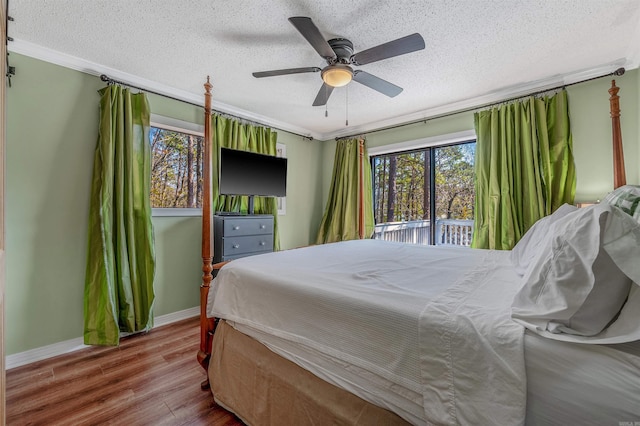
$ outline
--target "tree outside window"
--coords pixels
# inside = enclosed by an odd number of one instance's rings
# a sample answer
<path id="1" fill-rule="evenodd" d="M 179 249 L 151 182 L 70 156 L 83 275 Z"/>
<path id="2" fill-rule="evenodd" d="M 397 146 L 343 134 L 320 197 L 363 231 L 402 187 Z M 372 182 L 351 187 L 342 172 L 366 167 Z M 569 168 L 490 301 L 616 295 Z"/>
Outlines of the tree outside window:
<path id="1" fill-rule="evenodd" d="M 475 195 L 474 182 L 474 168 L 475 142 L 463 144 L 453 145 L 434 149 L 435 161 L 435 167 L 436 217 L 443 219 L 462 219 L 469 220 L 473 219 L 473 212 Z"/>
<path id="2" fill-rule="evenodd" d="M 151 191 L 150 196 L 152 208 L 202 208 L 202 189 L 203 137 L 199 135 L 156 127 L 151 127 L 150 138 L 152 152 Z"/>

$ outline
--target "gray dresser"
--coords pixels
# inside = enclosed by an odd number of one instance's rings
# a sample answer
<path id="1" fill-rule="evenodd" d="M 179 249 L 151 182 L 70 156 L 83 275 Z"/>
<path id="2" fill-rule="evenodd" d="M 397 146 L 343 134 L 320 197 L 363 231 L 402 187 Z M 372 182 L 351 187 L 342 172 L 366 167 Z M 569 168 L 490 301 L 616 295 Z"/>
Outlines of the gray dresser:
<path id="1" fill-rule="evenodd" d="M 272 215 L 214 215 L 214 256 L 213 263 L 215 263 L 273 251 L 273 237 L 274 219 Z"/>

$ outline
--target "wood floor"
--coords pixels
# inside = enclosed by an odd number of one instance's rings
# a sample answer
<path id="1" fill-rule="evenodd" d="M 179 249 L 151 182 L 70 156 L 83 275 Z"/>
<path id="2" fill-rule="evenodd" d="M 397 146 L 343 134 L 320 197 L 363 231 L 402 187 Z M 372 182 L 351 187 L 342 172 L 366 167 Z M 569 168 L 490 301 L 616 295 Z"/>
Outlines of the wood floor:
<path id="1" fill-rule="evenodd" d="M 6 374 L 6 425 L 90 425 L 103 424 L 128 425 L 197 425 L 234 426 L 243 424 L 235 416 L 214 403 L 210 392 L 200 390 L 200 382 L 205 379 L 204 370 L 197 364 L 196 355 L 199 344 L 199 322 L 197 317 L 157 328 L 146 334 L 124 338 L 118 348 L 94 347 L 9 370 Z"/>

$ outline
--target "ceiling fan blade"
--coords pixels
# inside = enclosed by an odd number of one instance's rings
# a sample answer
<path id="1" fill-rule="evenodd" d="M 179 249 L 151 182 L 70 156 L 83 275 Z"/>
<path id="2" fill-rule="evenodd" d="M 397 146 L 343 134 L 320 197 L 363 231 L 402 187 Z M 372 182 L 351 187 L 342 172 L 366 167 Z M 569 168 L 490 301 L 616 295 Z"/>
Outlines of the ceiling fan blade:
<path id="1" fill-rule="evenodd" d="M 276 70 L 257 72 L 252 73 L 253 77 L 259 78 L 284 75 L 313 72 L 318 72 L 322 70 L 317 67 L 305 67 L 303 68 L 296 68 Z"/>
<path id="2" fill-rule="evenodd" d="M 366 72 L 357 69 L 354 73 L 353 80 L 379 92 L 390 97 L 394 97 L 401 93 L 404 90 L 402 88 L 380 78 Z"/>
<path id="3" fill-rule="evenodd" d="M 351 58 L 351 62 L 356 65 L 363 65 L 389 58 L 405 54 L 426 48 L 424 40 L 420 34 L 415 33 L 365 50 L 354 54 Z"/>
<path id="4" fill-rule="evenodd" d="M 318 93 L 312 105 L 315 106 L 321 106 L 326 104 L 334 88 L 324 83 L 323 84 Z"/>
<path id="5" fill-rule="evenodd" d="M 319 54 L 322 58 L 328 59 L 336 57 L 335 53 L 329 44 L 324 38 L 317 27 L 309 17 L 292 17 L 288 19 L 294 26 L 305 38 Z"/>

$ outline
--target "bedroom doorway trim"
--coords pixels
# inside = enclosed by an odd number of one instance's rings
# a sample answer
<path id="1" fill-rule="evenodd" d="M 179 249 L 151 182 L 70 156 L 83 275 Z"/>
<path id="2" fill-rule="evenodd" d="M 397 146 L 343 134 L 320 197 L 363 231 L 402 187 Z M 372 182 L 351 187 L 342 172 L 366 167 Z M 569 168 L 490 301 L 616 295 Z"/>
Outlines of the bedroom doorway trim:
<path id="1" fill-rule="evenodd" d="M 5 120 L 6 89 L 4 83 L 0 87 L 0 425 L 4 425 L 5 421 L 5 391 L 6 387 L 5 378 L 5 366 L 4 329 L 5 325 L 4 320 L 5 262 L 5 231 L 4 227 L 5 183 L 5 135 L 6 131 Z M 0 63 L 0 75 L 6 76 L 6 65 L 7 49 L 6 45 L 7 5 L 6 0 L 1 0 L 0 7 L 1 11 L 0 16 L 2 38 L 0 41 L 0 55 L 3 59 Z"/>

